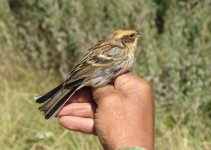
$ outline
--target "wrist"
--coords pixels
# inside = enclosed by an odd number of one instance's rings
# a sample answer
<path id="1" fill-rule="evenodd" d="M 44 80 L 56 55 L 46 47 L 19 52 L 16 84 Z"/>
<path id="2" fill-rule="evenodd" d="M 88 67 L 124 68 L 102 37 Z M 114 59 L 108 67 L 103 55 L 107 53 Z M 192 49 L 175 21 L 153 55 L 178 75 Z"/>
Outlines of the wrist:
<path id="1" fill-rule="evenodd" d="M 134 139 L 132 140 L 128 138 L 128 139 L 120 141 L 119 140 L 116 144 L 115 142 L 112 147 L 111 148 L 111 149 L 118 150 L 122 150 L 126 149 L 130 147 L 144 147 L 142 141 L 138 140 L 139 139 Z"/>
<path id="2" fill-rule="evenodd" d="M 106 149 L 112 150 L 121 149 L 127 147 L 138 147 L 136 146 L 143 147 L 144 147 L 149 144 L 144 143 L 149 141 L 144 140 L 142 135 L 137 132 L 137 134 L 136 134 L 133 132 L 128 131 L 124 130 L 126 131 L 125 133 L 121 132 L 121 134 L 117 134 L 110 138 L 108 142 L 106 147 L 108 148 Z"/>
<path id="3" fill-rule="evenodd" d="M 126 147 L 115 149 L 116 150 L 148 150 L 146 148 L 137 146 L 132 146 L 130 147 Z"/>
<path id="4" fill-rule="evenodd" d="M 106 142 L 108 149 L 112 149 L 112 150 L 120 148 L 129 147 L 133 146 L 132 147 L 136 146 L 143 147 L 149 150 L 153 149 L 153 133 L 152 131 L 147 129 L 148 126 L 146 127 L 145 128 L 143 124 L 136 123 L 134 123 L 138 121 L 134 121 L 130 123 L 125 123 L 130 121 L 127 121 L 123 123 L 125 124 L 119 124 L 119 128 L 113 128 L 111 133 L 109 134 L 108 134 Z M 139 120 L 138 122 L 140 122 Z"/>

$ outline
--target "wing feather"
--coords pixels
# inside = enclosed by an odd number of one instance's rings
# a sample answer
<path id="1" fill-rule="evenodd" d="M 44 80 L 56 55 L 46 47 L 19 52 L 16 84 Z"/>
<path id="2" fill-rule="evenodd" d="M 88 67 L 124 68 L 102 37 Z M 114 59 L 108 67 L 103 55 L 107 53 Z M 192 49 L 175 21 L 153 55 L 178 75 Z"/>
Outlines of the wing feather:
<path id="1" fill-rule="evenodd" d="M 72 80 L 76 80 L 81 78 L 85 78 L 89 76 L 99 67 L 104 67 L 112 65 L 114 61 L 121 58 L 123 54 L 122 49 L 123 51 L 123 48 L 117 45 L 113 45 L 107 44 L 104 45 L 100 44 L 90 49 L 90 50 L 85 56 L 79 64 L 75 66 L 70 75 L 69 79 L 67 80 L 67 84 L 72 82 Z"/>

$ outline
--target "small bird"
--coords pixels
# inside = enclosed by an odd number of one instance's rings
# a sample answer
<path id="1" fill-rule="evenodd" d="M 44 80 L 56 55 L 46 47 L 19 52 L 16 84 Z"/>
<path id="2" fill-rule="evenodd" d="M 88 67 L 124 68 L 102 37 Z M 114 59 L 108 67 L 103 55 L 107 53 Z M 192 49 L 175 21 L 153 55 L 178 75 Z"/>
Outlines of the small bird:
<path id="1" fill-rule="evenodd" d="M 48 92 L 42 95 L 34 97 L 34 100 L 38 103 L 45 103 L 39 107 L 39 110 L 44 112 L 45 119 L 50 119 L 58 113 L 68 100 L 74 93 L 84 87 L 98 87 L 103 86 L 109 83 L 119 75 L 128 71 L 132 66 L 134 59 L 134 53 L 137 46 L 138 38 L 142 35 L 133 29 L 122 28 L 115 31 L 104 39 L 99 41 L 96 45 L 89 49 L 87 53 L 79 63 L 74 67 L 70 73 L 69 77 L 63 82 Z"/>

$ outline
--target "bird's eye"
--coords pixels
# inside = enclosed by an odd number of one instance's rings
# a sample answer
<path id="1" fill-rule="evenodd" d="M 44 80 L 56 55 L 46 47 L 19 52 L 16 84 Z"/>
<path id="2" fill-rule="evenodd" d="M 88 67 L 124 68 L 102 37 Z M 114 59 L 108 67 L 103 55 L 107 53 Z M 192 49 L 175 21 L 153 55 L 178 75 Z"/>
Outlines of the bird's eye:
<path id="1" fill-rule="evenodd" d="M 135 35 L 136 34 L 131 34 L 130 36 L 132 39 Z"/>

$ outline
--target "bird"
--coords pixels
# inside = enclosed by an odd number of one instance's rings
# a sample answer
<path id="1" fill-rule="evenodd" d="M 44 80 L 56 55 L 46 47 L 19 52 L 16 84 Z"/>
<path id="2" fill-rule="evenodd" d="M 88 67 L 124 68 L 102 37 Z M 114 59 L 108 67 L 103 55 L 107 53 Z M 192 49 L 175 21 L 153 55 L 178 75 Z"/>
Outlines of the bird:
<path id="1" fill-rule="evenodd" d="M 141 37 L 141 33 L 140 33 L 133 29 L 127 28 L 119 28 L 112 33 L 101 40 L 97 42 L 97 44 L 90 48 L 81 60 L 72 70 L 69 75 L 67 79 L 51 90 L 46 93 L 39 96 L 34 97 L 35 102 L 43 104 L 39 108 L 40 111 L 43 111 L 46 120 L 48 120 L 56 116 L 57 114 L 62 108 L 69 99 L 73 96 L 75 92 L 85 87 L 90 87 L 94 88 L 103 86 L 110 83 L 118 76 L 130 70 L 133 64 L 135 56 L 135 52 L 136 50 L 139 37 Z"/>

